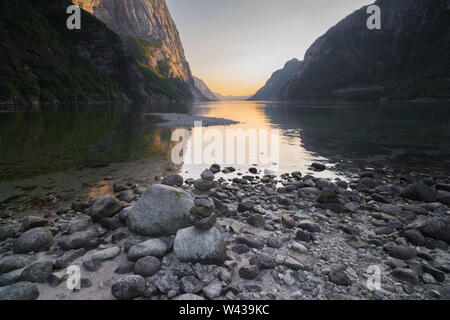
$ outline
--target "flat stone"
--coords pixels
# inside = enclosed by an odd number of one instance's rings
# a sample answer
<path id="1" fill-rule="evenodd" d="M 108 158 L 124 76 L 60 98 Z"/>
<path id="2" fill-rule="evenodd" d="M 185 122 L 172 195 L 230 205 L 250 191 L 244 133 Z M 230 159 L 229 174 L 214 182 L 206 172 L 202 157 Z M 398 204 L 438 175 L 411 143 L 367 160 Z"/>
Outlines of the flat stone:
<path id="1" fill-rule="evenodd" d="M 128 251 L 127 256 L 130 261 L 136 261 L 141 258 L 148 256 L 163 257 L 168 249 L 167 244 L 163 241 L 159 239 L 152 239 L 145 241 L 132 246 Z"/>
<path id="2" fill-rule="evenodd" d="M 61 256 L 57 258 L 54 268 L 57 269 L 62 269 L 68 267 L 72 261 L 73 262 L 76 259 L 84 255 L 86 251 L 84 248 L 79 248 L 81 249 L 67 251 Z"/>
<path id="3" fill-rule="evenodd" d="M 95 252 L 92 256 L 91 259 L 94 261 L 103 261 L 112 259 L 119 255 L 121 252 L 121 248 L 115 246 L 110 248 L 109 248 Z"/>

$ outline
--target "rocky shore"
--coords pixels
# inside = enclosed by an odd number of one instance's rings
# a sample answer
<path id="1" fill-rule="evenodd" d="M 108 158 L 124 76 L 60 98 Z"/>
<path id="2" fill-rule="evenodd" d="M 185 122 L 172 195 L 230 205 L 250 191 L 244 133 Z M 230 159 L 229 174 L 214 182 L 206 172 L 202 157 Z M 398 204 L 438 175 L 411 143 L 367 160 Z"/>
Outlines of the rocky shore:
<path id="1" fill-rule="evenodd" d="M 148 188 L 131 184 L 115 184 L 113 193 L 90 202 L 74 202 L 69 206 L 38 216 L 16 217 L 9 211 L 0 211 L 0 299 L 148 299 L 152 300 L 249 299 L 450 299 L 450 253 L 450 177 L 442 174 L 397 174 L 385 169 L 359 171 L 358 178 L 347 181 L 337 179 L 333 181 L 296 172 L 279 176 L 272 172 L 255 167 L 230 179 L 216 178 L 218 172 L 230 174 L 236 170 L 215 165 L 204 171 L 198 180 L 185 180 L 180 175 L 172 174 Z M 67 271 L 69 266 L 79 266 L 81 279 L 78 288 L 67 289 L 72 276 Z M 368 286 L 376 276 L 375 270 L 380 272 L 380 287 Z M 325 170 L 324 164 L 315 163 L 310 167 L 317 171 Z"/>
<path id="2" fill-rule="evenodd" d="M 201 116 L 197 115 L 184 114 L 172 113 L 151 113 L 147 115 L 155 116 L 160 118 L 164 121 L 158 124 L 158 125 L 162 127 L 174 127 L 193 128 L 196 122 L 202 122 L 202 127 L 219 126 L 226 126 L 240 123 L 238 122 L 222 118 L 210 117 Z"/>

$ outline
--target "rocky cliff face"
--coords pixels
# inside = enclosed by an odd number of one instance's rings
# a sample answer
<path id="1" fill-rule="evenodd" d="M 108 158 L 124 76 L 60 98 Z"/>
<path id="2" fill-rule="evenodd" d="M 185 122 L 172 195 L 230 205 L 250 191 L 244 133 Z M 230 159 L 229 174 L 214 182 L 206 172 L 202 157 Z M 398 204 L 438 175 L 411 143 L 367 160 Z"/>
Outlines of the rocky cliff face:
<path id="1" fill-rule="evenodd" d="M 193 89 L 193 80 L 189 65 L 185 57 L 184 50 L 175 24 L 171 17 L 169 10 L 164 0 L 73 0 L 77 5 L 86 10 L 102 21 L 110 28 L 116 32 L 129 42 L 131 37 L 141 42 L 145 41 L 145 52 L 143 56 L 146 65 L 155 70 L 160 74 L 167 78 L 179 79 L 186 83 Z"/>
<path id="2" fill-rule="evenodd" d="M 302 65 L 302 61 L 294 58 L 286 63 L 283 69 L 276 71 L 261 89 L 252 97 L 248 100 L 255 101 L 265 101 L 278 100 L 280 91 L 284 88 L 287 83 L 296 75 Z"/>
<path id="3" fill-rule="evenodd" d="M 195 85 L 198 89 L 204 96 L 210 100 L 214 101 L 215 100 L 219 100 L 217 96 L 211 91 L 207 85 L 203 80 L 199 78 L 194 76 L 193 78 L 194 78 Z"/>
<path id="4" fill-rule="evenodd" d="M 377 100 L 381 98 L 404 100 L 430 97 L 435 98 L 450 98 L 450 12 L 447 0 L 379 0 L 374 3 L 381 8 L 381 30 L 370 30 L 365 26 L 369 15 L 364 7 L 345 18 L 316 41 L 306 53 L 303 64 L 298 72 L 280 93 L 281 99 L 288 100 L 333 100 L 337 99 L 354 100 Z"/>
<path id="5" fill-rule="evenodd" d="M 82 30 L 70 30 L 66 29 L 67 7 L 72 4 L 72 0 L 17 0 L 0 2 L 0 38 L 2 45 L 0 49 L 0 103 L 14 103 L 117 101 L 151 103 L 183 102 L 203 98 L 200 92 L 193 86 L 188 66 L 180 43 L 177 50 L 174 46 L 179 38 L 169 14 L 163 9 L 167 9 L 164 2 L 152 1 L 155 5 L 159 3 L 165 6 L 159 11 L 161 22 L 155 22 L 161 33 L 167 28 L 165 40 L 151 40 L 150 36 L 143 38 L 133 35 L 129 35 L 121 37 L 104 23 L 85 10 L 81 11 Z M 91 1 L 89 9 L 94 10 L 101 1 Z M 167 23 L 163 24 L 163 14 L 167 14 Z M 141 18 L 141 10 L 135 13 Z M 174 43 L 168 40 L 173 35 Z M 114 1 L 104 1 L 110 4 Z"/>

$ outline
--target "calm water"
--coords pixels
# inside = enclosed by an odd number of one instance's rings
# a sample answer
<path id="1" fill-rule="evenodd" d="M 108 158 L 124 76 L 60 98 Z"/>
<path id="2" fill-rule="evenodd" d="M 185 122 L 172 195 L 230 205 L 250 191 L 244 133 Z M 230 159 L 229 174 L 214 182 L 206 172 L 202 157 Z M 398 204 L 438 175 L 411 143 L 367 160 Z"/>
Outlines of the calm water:
<path id="1" fill-rule="evenodd" d="M 401 169 L 422 171 L 439 170 L 450 174 L 450 106 L 437 104 L 429 105 L 378 106 L 303 106 L 279 103 L 233 102 L 211 102 L 191 105 L 176 105 L 165 107 L 71 106 L 53 106 L 21 110 L 9 109 L 0 111 L 0 199 L 4 206 L 13 200 L 45 196 L 51 194 L 58 197 L 105 186 L 110 179 L 129 178 L 136 182 L 139 178 L 150 180 L 156 174 L 166 174 L 165 169 L 171 166 L 169 159 L 174 144 L 171 140 L 172 129 L 157 127 L 157 119 L 146 114 L 150 112 L 170 112 L 198 114 L 235 120 L 242 123 L 228 127 L 214 127 L 223 133 L 228 129 L 280 129 L 279 160 L 276 167 L 280 173 L 298 170 L 306 173 L 311 162 L 319 160 L 351 166 L 372 167 L 388 165 Z M 183 164 L 179 171 L 186 177 L 197 177 L 206 165 Z M 239 165 L 230 163 L 244 173 L 250 164 Z M 326 171 L 321 175 L 333 177 L 336 172 Z"/>

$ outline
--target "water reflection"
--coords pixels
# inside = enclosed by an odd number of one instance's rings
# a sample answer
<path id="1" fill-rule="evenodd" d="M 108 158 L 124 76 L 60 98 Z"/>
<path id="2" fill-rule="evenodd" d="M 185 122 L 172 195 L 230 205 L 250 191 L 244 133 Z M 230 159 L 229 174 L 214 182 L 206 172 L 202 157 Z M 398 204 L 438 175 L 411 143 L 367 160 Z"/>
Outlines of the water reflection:
<path id="1" fill-rule="evenodd" d="M 213 128 L 223 133 L 228 129 L 281 130 L 279 149 L 279 173 L 290 172 L 297 170 L 307 173 L 309 165 L 318 159 L 333 162 L 347 159 L 363 166 L 390 165 L 411 170 L 440 170 L 450 173 L 450 105 L 356 106 L 323 106 L 319 107 L 280 103 L 234 102 L 227 101 L 152 107 L 135 105 L 127 107 L 108 105 L 51 106 L 31 109 L 1 109 L 0 118 L 0 200 L 40 197 L 55 193 L 59 199 L 84 192 L 93 197 L 110 190 L 112 181 L 125 180 L 135 182 L 152 183 L 154 176 L 167 174 L 166 168 L 171 166 L 170 157 L 174 144 L 171 140 L 172 129 L 158 127 L 156 118 L 143 115 L 153 112 L 173 112 L 225 118 L 240 121 L 237 125 Z M 185 163 L 180 170 L 184 176 L 197 178 L 208 163 L 198 165 Z M 251 164 L 239 165 L 232 163 L 223 164 L 237 167 L 243 174 Z M 334 177 L 335 172 L 325 171 L 321 176 Z"/>

